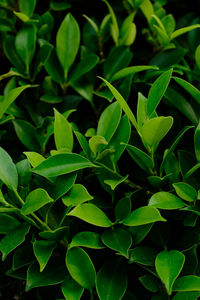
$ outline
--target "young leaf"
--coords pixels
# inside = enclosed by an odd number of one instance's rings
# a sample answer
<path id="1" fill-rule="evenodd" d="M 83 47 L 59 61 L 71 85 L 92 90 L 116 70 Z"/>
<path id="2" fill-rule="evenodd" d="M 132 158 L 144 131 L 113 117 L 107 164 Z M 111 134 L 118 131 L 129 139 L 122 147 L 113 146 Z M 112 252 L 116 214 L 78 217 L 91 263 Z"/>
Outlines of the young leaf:
<path id="1" fill-rule="evenodd" d="M 94 204 L 87 203 L 85 204 L 81 204 L 76 207 L 68 213 L 68 216 L 74 216 L 88 223 L 92 224 L 96 226 L 103 227 L 108 227 L 112 226 L 112 223 L 101 209 L 94 205 Z"/>
<path id="2" fill-rule="evenodd" d="M 48 158 L 32 170 L 33 172 L 42 176 L 49 177 L 53 177 L 61 175 L 66 174 L 82 169 L 95 166 L 90 162 L 90 161 L 80 155 L 76 154 L 68 153 L 60 153 L 62 154 L 57 154 Z"/>
<path id="3" fill-rule="evenodd" d="M 85 247 L 95 249 L 100 249 L 104 248 L 104 246 L 101 240 L 101 238 L 100 234 L 95 232 L 84 231 L 76 234 L 73 238 L 70 244 L 70 248 L 75 247 Z"/>
<path id="4" fill-rule="evenodd" d="M 0 180 L 5 184 L 6 184 L 9 189 L 13 190 L 17 190 L 18 182 L 18 176 L 16 167 L 8 153 L 2 148 L 0 146 Z"/>
<path id="5" fill-rule="evenodd" d="M 185 276 L 178 278 L 175 282 L 173 287 L 173 291 L 200 291 L 200 277 L 193 275 L 188 275 L 186 276 Z"/>
<path id="6" fill-rule="evenodd" d="M 135 128 L 137 129 L 137 123 L 135 118 L 131 110 L 125 100 L 119 92 L 106 80 L 100 77 L 98 77 L 102 80 L 103 80 L 108 87 L 112 93 L 113 95 L 116 99 L 127 116 Z"/>
<path id="7" fill-rule="evenodd" d="M 23 223 L 16 227 L 15 230 L 9 233 L 1 239 L 0 246 L 0 250 L 2 253 L 2 260 L 4 261 L 9 253 L 11 252 L 18 246 L 22 243 L 24 242 L 26 234 L 29 232 L 30 227 L 31 226 L 25 223 Z"/>
<path id="8" fill-rule="evenodd" d="M 176 279 L 180 273 L 183 267 L 185 260 L 185 256 L 180 252 L 176 250 L 172 250 L 168 251 L 166 250 L 159 253 L 156 258 L 155 263 L 156 270 L 161 280 L 164 284 L 166 288 L 168 295 L 171 295 L 173 285 Z"/>
<path id="9" fill-rule="evenodd" d="M 64 71 L 65 75 L 65 81 L 67 78 L 68 72 L 75 59 L 78 52 L 80 41 L 80 31 L 78 23 L 76 21 L 73 16 L 69 13 L 68 13 L 65 18 L 61 24 L 56 37 L 56 51 L 60 62 Z"/>
<path id="10" fill-rule="evenodd" d="M 46 266 L 51 256 L 53 251 L 56 247 L 56 245 L 55 241 L 49 241 L 43 240 L 37 241 L 37 240 L 33 243 L 33 247 L 34 253 L 40 266 L 40 272 L 42 272 Z"/>
<path id="11" fill-rule="evenodd" d="M 156 222 L 161 221 L 166 221 L 160 214 L 160 213 L 156 208 L 149 206 L 143 206 L 133 211 L 123 220 L 123 224 L 127 226 L 138 226 Z"/>
<path id="12" fill-rule="evenodd" d="M 146 144 L 150 147 L 151 151 L 154 152 L 158 146 L 158 145 L 160 142 L 168 132 L 172 126 L 173 122 L 173 118 L 171 116 L 169 117 L 157 117 L 149 120 L 145 122 L 145 123 L 141 129 L 141 132 L 142 138 Z"/>
<path id="13" fill-rule="evenodd" d="M 97 293 L 99 297 L 100 300 L 118 300 L 122 299 L 127 287 L 127 276 L 126 272 L 125 267 L 121 260 L 117 259 L 116 259 L 105 263 L 101 268 L 98 273 L 97 275 L 96 286 Z"/>
<path id="14" fill-rule="evenodd" d="M 195 29 L 200 28 L 200 24 L 197 24 L 193 25 L 181 28 L 175 31 L 171 34 L 171 39 L 174 39 L 179 36 L 190 31 Z"/>
<path id="15" fill-rule="evenodd" d="M 74 184 L 71 189 L 68 195 L 62 198 L 63 203 L 67 206 L 76 206 L 80 204 L 93 199 L 93 196 L 90 195 L 87 190 L 83 185 L 79 184 Z"/>
<path id="16" fill-rule="evenodd" d="M 178 196 L 184 200 L 189 202 L 193 202 L 197 200 L 197 191 L 190 185 L 186 183 L 182 182 L 176 182 L 178 183 L 174 183 L 173 186 L 174 187 L 176 192 Z"/>
<path id="17" fill-rule="evenodd" d="M 36 5 L 36 0 L 30 0 L 28 1 L 24 0 L 20 0 L 19 3 L 19 7 L 21 12 L 27 16 L 30 17 L 32 16 Z"/>
<path id="18" fill-rule="evenodd" d="M 150 89 L 148 96 L 147 107 L 147 116 L 148 114 L 149 118 L 156 109 L 160 101 L 164 95 L 167 88 L 169 84 L 172 74 L 173 69 L 171 69 L 165 72 L 155 81 Z"/>
<path id="19" fill-rule="evenodd" d="M 105 183 L 110 186 L 112 190 L 116 190 L 114 189 L 120 184 L 124 182 L 128 177 L 128 175 L 125 175 L 127 176 L 120 178 L 122 179 L 108 179 L 104 180 L 104 184 Z"/>
<path id="20" fill-rule="evenodd" d="M 117 251 L 126 257 L 128 257 L 128 253 L 130 246 L 131 248 L 132 240 L 131 235 L 126 230 L 119 228 L 115 228 L 105 231 L 102 235 L 102 240 L 105 245 L 110 248 L 116 251 Z"/>
<path id="21" fill-rule="evenodd" d="M 97 131 L 97 135 L 99 136 L 103 136 L 108 143 L 114 134 L 119 124 L 121 116 L 121 108 L 117 101 L 108 106 L 107 107 L 103 112 L 100 117 L 98 124 Z"/>
<path id="22" fill-rule="evenodd" d="M 33 167 L 35 168 L 37 166 L 44 161 L 45 161 L 45 159 L 41 154 L 34 152 L 22 152 L 25 154 L 29 161 L 32 166 Z"/>
<path id="23" fill-rule="evenodd" d="M 140 72 L 148 70 L 158 70 L 158 67 L 154 66 L 147 66 L 143 65 L 145 66 L 132 66 L 125 68 L 122 69 L 115 73 L 112 77 L 111 82 L 115 81 L 116 80 L 121 79 L 127 76 Z"/>
<path id="24" fill-rule="evenodd" d="M 112 21 L 111 30 L 113 39 L 117 46 L 118 43 L 119 35 L 119 29 L 116 17 L 114 12 L 111 6 L 108 2 L 109 1 L 103 0 L 101 1 L 105 2 L 109 10 L 111 17 Z"/>
<path id="25" fill-rule="evenodd" d="M 176 196 L 168 192 L 157 192 L 150 198 L 149 203 L 148 205 L 151 206 L 161 209 L 165 209 L 169 210 L 173 209 L 177 209 L 181 208 L 185 206 L 185 203 L 180 199 Z"/>
<path id="26" fill-rule="evenodd" d="M 53 200 L 44 189 L 38 188 L 29 193 L 23 206 L 21 210 L 22 214 L 27 215 L 32 213 L 36 211 L 45 205 L 51 202 L 53 202 Z"/>
<path id="27" fill-rule="evenodd" d="M 65 278 L 64 282 L 63 282 L 61 287 L 63 295 L 64 295 L 65 299 L 70 300 L 80 300 L 81 297 L 83 293 L 84 289 L 75 281 L 74 281 L 70 275 L 67 275 L 66 280 Z"/>
<path id="28" fill-rule="evenodd" d="M 69 152 L 72 152 L 73 146 L 73 137 L 72 128 L 71 124 L 67 121 L 67 119 L 54 108 L 55 117 L 54 128 L 54 134 L 55 142 L 57 150 L 66 148 Z"/>
<path id="29" fill-rule="evenodd" d="M 90 258 L 86 252 L 82 249 L 77 247 L 75 247 L 68 250 L 66 256 L 66 265 L 71 276 L 78 284 L 87 289 L 91 291 L 95 283 L 96 275 L 95 269 L 93 264 Z"/>
<path id="30" fill-rule="evenodd" d="M 25 23 L 18 33 L 17 32 L 15 43 L 16 50 L 22 61 L 25 63 L 26 67 L 26 72 L 29 73 L 29 68 L 30 64 L 32 61 L 35 53 L 36 47 L 36 26 L 30 23 Z"/>

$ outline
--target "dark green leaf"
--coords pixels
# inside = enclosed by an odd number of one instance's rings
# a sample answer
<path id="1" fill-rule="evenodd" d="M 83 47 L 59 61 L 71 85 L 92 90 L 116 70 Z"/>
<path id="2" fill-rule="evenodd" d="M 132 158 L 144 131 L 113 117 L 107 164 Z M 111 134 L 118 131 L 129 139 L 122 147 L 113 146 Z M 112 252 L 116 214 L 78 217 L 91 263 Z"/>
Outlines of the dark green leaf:
<path id="1" fill-rule="evenodd" d="M 28 1 L 24 0 L 20 0 L 19 3 L 19 7 L 21 12 L 29 17 L 31 17 L 34 11 L 36 4 L 36 0 L 30 0 Z"/>
<path id="2" fill-rule="evenodd" d="M 70 300 L 80 300 L 81 297 L 84 290 L 76 281 L 74 281 L 70 275 L 68 275 L 65 280 L 62 284 L 61 288 L 62 290 L 63 296 L 64 294 L 65 299 Z"/>
<path id="3" fill-rule="evenodd" d="M 100 249 L 104 248 L 104 246 L 101 240 L 101 238 L 100 234 L 94 232 L 84 231 L 76 234 L 73 238 L 70 244 L 70 248 L 73 247 L 85 247 L 95 249 Z"/>
<path id="4" fill-rule="evenodd" d="M 33 243 L 33 247 L 34 253 L 40 266 L 40 272 L 42 272 L 46 266 L 51 256 L 53 251 L 56 247 L 56 243 L 53 241 L 49 241 L 43 240 L 37 241 L 37 240 Z"/>
<path id="5" fill-rule="evenodd" d="M 173 291 L 200 291 L 200 277 L 193 275 L 188 275 L 186 276 L 185 276 L 178 278 L 174 284 L 173 289 Z"/>
<path id="6" fill-rule="evenodd" d="M 4 184 L 6 184 L 9 189 L 16 190 L 18 185 L 18 176 L 16 167 L 8 153 L 2 148 L 0 146 L 0 178 Z"/>

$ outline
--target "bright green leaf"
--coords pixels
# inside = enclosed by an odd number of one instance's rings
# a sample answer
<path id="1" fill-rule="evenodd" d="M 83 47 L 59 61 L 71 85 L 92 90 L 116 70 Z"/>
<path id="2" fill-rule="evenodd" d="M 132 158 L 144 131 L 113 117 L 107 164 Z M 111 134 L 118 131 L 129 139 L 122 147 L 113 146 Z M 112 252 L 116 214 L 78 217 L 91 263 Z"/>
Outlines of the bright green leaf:
<path id="1" fill-rule="evenodd" d="M 181 208 L 185 206 L 185 203 L 180 199 L 176 196 L 168 192 L 158 192 L 154 194 L 153 194 L 150 199 L 148 205 L 151 206 L 161 209 L 165 209 L 169 210 L 173 209 L 177 209 Z"/>
<path id="2" fill-rule="evenodd" d="M 73 238 L 70 244 L 70 248 L 73 247 L 85 247 L 95 249 L 100 249 L 104 248 L 104 246 L 101 240 L 101 238 L 100 234 L 95 232 L 84 231 L 76 234 Z"/>
<path id="3" fill-rule="evenodd" d="M 2 148 L 0 146 L 0 178 L 4 184 L 6 184 L 9 189 L 16 190 L 18 185 L 18 176 L 16 167 L 8 153 Z"/>
<path id="4" fill-rule="evenodd" d="M 74 184 L 71 189 L 68 195 L 64 196 L 62 199 L 63 203 L 67 206 L 76 206 L 82 203 L 93 199 L 93 196 L 90 195 L 87 190 L 83 185 L 79 184 Z"/>
<path id="5" fill-rule="evenodd" d="M 62 292 L 66 300 L 80 300 L 81 297 L 83 293 L 84 289 L 75 281 L 74 281 L 70 275 L 68 275 L 65 280 L 62 284 L 62 287 L 61 285 Z"/>
<path id="6" fill-rule="evenodd" d="M 193 275 L 188 275 L 186 276 L 185 276 L 178 278 L 174 284 L 173 289 L 173 291 L 200 291 L 200 277 Z"/>
<path id="7" fill-rule="evenodd" d="M 176 182 L 178 183 L 174 183 L 173 186 L 174 187 L 176 192 L 179 197 L 186 201 L 192 202 L 197 200 L 197 191 L 190 185 L 186 183 L 182 182 Z"/>

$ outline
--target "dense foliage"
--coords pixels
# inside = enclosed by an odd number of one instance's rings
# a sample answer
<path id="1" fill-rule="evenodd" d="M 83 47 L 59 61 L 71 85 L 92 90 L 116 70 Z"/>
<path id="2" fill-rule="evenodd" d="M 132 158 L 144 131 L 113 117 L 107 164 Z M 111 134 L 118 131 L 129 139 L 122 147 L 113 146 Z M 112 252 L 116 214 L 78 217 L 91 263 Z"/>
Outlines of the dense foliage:
<path id="1" fill-rule="evenodd" d="M 200 127 L 199 123 L 200 111 L 200 22 L 197 3 L 192 12 L 188 1 L 146 0 L 103 1 L 59 0 L 44 1 L 30 0 L 0 0 L 0 54 L 1 64 L 0 87 L 0 238 L 0 299 L 69 300 L 87 299 L 114 300 L 156 299 L 193 300 L 200 298 L 200 265 L 199 261 L 200 227 Z"/>

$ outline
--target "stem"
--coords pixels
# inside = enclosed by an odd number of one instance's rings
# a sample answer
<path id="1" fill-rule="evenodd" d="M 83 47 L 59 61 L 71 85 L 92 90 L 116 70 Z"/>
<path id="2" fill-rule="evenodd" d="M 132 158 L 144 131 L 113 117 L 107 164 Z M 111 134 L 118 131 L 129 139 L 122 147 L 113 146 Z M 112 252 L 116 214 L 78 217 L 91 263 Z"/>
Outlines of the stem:
<path id="1" fill-rule="evenodd" d="M 34 213 L 31 213 L 31 215 L 42 227 L 43 228 L 49 231 L 51 231 L 51 228 L 44 222 Z M 19 201 L 23 206 L 25 202 L 23 200 L 17 191 L 18 190 L 14 190 L 14 192 Z"/>

